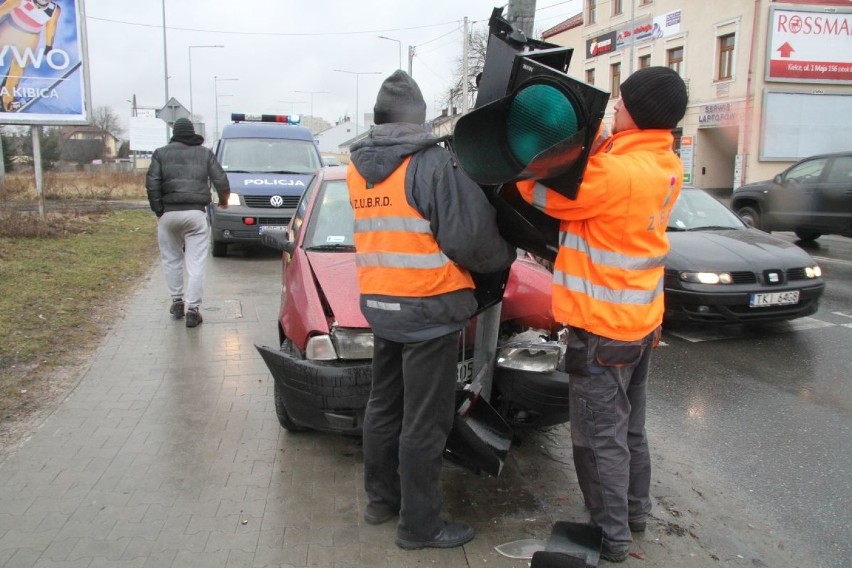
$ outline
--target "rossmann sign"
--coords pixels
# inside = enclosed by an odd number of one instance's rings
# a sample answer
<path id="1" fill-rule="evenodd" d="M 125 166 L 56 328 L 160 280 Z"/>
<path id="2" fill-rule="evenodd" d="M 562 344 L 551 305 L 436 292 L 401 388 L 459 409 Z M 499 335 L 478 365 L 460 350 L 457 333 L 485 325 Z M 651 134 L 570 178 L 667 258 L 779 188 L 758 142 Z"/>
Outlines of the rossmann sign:
<path id="1" fill-rule="evenodd" d="M 852 83 L 852 9 L 838 7 L 825 9 L 807 8 L 790 9 L 773 7 L 771 11 L 766 76 L 766 81 L 824 83 Z"/>

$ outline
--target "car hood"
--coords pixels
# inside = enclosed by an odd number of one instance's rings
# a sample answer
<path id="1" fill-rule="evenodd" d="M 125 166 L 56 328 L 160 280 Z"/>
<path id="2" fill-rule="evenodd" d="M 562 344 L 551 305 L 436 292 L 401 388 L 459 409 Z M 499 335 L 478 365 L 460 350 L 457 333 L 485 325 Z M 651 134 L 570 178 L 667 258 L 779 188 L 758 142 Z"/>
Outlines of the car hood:
<path id="1" fill-rule="evenodd" d="M 683 270 L 758 271 L 770 268 L 791 268 L 816 264 L 809 254 L 793 244 L 755 229 L 688 232 L 667 232 L 671 247 L 665 263 L 668 269 Z"/>
<path id="2" fill-rule="evenodd" d="M 231 191 L 243 194 L 275 195 L 283 193 L 296 192 L 300 194 L 305 190 L 315 174 L 286 174 L 264 173 L 248 173 L 226 172 L 230 186 Z"/>
<path id="3" fill-rule="evenodd" d="M 306 251 L 306 255 L 318 285 L 338 323 L 341 327 L 354 328 L 365 328 L 370 327 L 360 310 L 359 297 L 359 291 L 354 252 L 332 252 Z"/>

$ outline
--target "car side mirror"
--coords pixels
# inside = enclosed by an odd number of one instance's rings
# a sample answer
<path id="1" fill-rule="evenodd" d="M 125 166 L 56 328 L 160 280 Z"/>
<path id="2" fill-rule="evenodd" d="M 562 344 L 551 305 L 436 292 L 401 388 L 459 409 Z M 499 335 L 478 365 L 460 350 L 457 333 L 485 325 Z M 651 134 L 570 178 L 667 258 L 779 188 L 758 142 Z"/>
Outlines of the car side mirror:
<path id="1" fill-rule="evenodd" d="M 262 244 L 276 250 L 292 254 L 295 249 L 295 243 L 288 240 L 287 231 L 279 230 L 264 231 L 260 239 Z"/>
<path id="2" fill-rule="evenodd" d="M 779 185 L 782 184 L 783 180 L 783 178 L 781 174 L 777 174 L 774 178 L 774 182 Z"/>

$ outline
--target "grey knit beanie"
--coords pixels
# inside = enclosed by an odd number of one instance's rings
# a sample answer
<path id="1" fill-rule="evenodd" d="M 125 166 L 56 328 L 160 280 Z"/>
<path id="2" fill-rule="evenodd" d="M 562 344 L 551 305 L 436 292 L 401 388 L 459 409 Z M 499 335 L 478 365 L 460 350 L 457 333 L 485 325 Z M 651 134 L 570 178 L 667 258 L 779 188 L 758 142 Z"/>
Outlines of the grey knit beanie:
<path id="1" fill-rule="evenodd" d="M 426 105 L 420 89 L 415 81 L 408 74 L 401 70 L 397 70 L 382 83 L 374 107 L 374 124 L 380 124 L 396 122 L 419 124 L 425 123 Z"/>
<path id="2" fill-rule="evenodd" d="M 667 67 L 656 66 L 641 69 L 630 75 L 621 85 L 620 90 L 624 105 L 635 123 L 641 129 L 674 129 L 685 114 L 688 99 L 686 85 L 677 72 Z"/>
<path id="3" fill-rule="evenodd" d="M 185 118 L 180 118 L 175 121 L 173 128 L 173 137 L 189 137 L 195 135 L 195 131 L 192 123 L 189 119 Z"/>

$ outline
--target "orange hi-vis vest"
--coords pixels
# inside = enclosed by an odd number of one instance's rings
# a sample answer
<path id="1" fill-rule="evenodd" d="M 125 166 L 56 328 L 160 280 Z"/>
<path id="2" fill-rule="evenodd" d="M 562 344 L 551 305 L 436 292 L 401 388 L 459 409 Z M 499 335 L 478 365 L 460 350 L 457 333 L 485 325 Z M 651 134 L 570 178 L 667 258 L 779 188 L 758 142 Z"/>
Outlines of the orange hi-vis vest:
<path id="1" fill-rule="evenodd" d="M 405 187 L 406 172 L 411 159 L 410 155 L 387 179 L 370 186 L 352 163 L 348 166 L 347 181 L 351 203 L 354 213 L 354 237 L 356 249 L 356 264 L 361 294 L 407 297 L 428 297 L 474 287 L 473 281 L 468 271 L 457 265 L 442 252 L 431 231 L 430 224 L 419 212 L 407 203 Z"/>
<path id="2" fill-rule="evenodd" d="M 590 159 L 576 200 L 569 200 L 531 179 L 517 182 L 518 190 L 533 206 L 561 220 L 559 250 L 554 264 L 553 285 L 553 312 L 558 321 L 609 338 L 624 341 L 634 341 L 646 336 L 661 324 L 664 311 L 664 260 L 670 247 L 665 231 L 668 217 L 681 189 L 683 173 L 681 161 L 671 150 L 672 136 L 669 131 L 635 130 L 614 136 L 609 148 Z"/>

